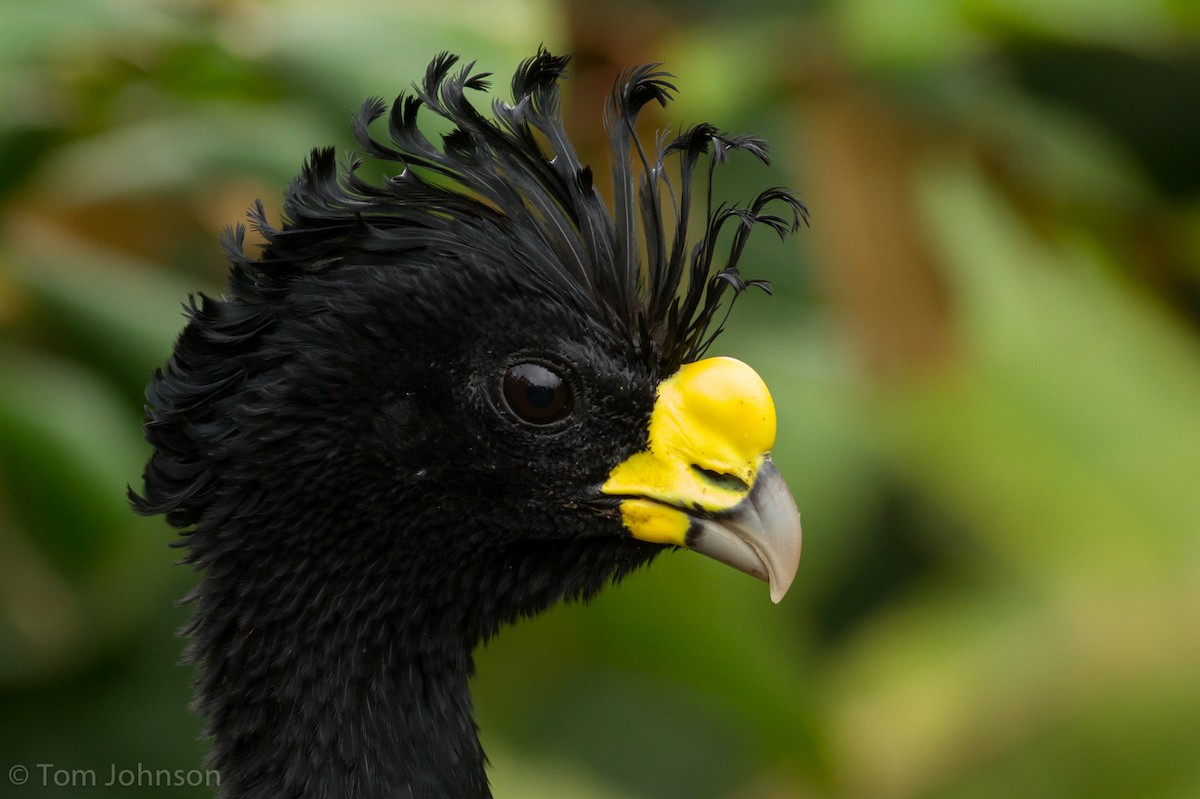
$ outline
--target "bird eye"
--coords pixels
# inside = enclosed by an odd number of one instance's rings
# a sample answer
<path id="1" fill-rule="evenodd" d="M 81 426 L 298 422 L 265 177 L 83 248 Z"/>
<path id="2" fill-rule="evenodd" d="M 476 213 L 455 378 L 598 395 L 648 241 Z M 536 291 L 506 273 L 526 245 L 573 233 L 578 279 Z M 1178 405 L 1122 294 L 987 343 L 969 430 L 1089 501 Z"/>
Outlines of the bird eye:
<path id="1" fill-rule="evenodd" d="M 572 395 L 569 384 L 561 376 L 545 366 L 535 363 L 519 363 L 508 368 L 503 379 L 503 395 L 510 410 L 520 419 L 533 425 L 547 425 L 563 419 L 570 411 Z"/>

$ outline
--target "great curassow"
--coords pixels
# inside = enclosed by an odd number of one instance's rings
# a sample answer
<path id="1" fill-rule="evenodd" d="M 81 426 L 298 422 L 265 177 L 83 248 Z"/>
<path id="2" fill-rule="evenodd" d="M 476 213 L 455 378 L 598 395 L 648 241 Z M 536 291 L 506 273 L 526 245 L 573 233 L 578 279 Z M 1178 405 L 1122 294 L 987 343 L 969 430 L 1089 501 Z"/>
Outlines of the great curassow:
<path id="1" fill-rule="evenodd" d="M 675 89 L 656 64 L 628 70 L 619 78 L 604 116 L 612 151 L 612 209 L 601 198 L 563 130 L 558 84 L 568 60 L 542 50 L 520 65 L 512 81 L 513 104 L 496 101 L 486 116 L 465 95 L 487 89 L 486 77 L 446 53 L 432 61 L 422 82 L 390 106 L 369 99 L 355 118 L 354 132 L 364 155 L 399 166 L 379 184 L 360 178 L 358 159 L 339 169 L 331 149 L 316 150 L 286 192 L 282 226 L 269 225 L 260 202 L 250 216 L 266 243 L 257 259 L 244 254 L 244 228 L 228 231 L 223 245 L 232 263 L 225 296 L 194 298 L 173 354 L 149 385 L 146 436 L 154 449 L 135 508 L 181 527 L 187 561 L 203 572 L 193 594 L 190 656 L 198 665 L 197 700 L 226 797 L 475 799 L 490 795 L 468 690 L 474 648 L 505 625 L 563 600 L 586 598 L 675 546 L 695 550 L 769 582 L 772 600 L 781 599 L 797 571 L 801 535 L 797 507 L 768 454 L 775 438 L 775 409 L 763 381 L 747 365 L 729 358 L 702 359 L 734 297 L 749 285 L 737 266 L 749 233 L 760 224 L 783 235 L 798 228 L 807 211 L 789 191 L 772 187 L 745 206 L 712 204 L 712 171 L 737 150 L 767 162 L 764 142 L 700 124 L 646 151 L 634 130 L 640 108 L 652 101 L 665 105 Z M 437 147 L 417 127 L 421 108 L 454 125 Z M 386 114 L 385 141 L 369 131 Z"/>

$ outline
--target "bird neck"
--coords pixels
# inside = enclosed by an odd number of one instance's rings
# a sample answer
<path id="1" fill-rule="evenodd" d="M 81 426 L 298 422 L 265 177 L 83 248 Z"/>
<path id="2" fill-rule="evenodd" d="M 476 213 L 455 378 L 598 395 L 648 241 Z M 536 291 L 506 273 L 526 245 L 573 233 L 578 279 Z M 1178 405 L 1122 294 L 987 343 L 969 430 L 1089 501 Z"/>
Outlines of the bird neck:
<path id="1" fill-rule="evenodd" d="M 294 535 L 305 528 L 293 518 L 274 517 L 271 521 L 294 533 L 288 546 L 260 543 L 289 540 L 281 533 L 248 527 L 214 530 L 190 539 L 191 560 L 205 569 L 195 595 L 191 656 L 201 664 L 196 707 L 207 718 L 213 764 L 221 774 L 224 799 L 416 799 L 486 799 L 490 796 L 468 688 L 474 646 L 516 619 L 532 616 L 564 598 L 587 597 L 650 560 L 658 550 L 633 540 L 588 539 L 497 544 L 486 535 L 394 528 L 383 522 L 309 528 L 309 536 Z M 349 519 L 348 511 L 306 509 L 308 519 Z"/>
<path id="2" fill-rule="evenodd" d="M 305 799 L 377 798 L 382 799 L 486 799 L 490 796 L 468 688 L 473 671 L 472 639 L 455 635 L 456 620 L 412 613 L 400 596 L 385 608 L 380 597 L 363 595 L 360 584 L 334 586 L 328 573 L 321 574 L 324 589 L 301 590 L 288 601 L 271 581 L 239 579 L 216 588 L 228 575 L 209 572 L 199 590 L 199 605 L 191 633 L 202 666 L 196 706 L 208 718 L 213 764 L 221 775 L 225 799 L 265 799 L 283 796 Z M 246 585 L 265 587 L 258 595 L 246 595 Z"/>

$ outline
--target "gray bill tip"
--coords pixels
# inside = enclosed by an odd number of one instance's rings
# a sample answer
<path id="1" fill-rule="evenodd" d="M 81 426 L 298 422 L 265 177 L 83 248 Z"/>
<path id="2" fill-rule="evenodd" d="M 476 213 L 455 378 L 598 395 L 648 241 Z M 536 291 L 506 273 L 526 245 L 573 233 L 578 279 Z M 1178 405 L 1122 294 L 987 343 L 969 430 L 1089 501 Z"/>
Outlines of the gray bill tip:
<path id="1" fill-rule="evenodd" d="M 801 552 L 802 534 L 799 513 L 792 495 L 779 472 L 768 458 L 759 469 L 757 477 L 747 498 L 729 510 L 703 518 L 694 517 L 687 541 L 689 548 L 768 583 L 772 601 L 777 604 L 787 592 L 795 577 Z"/>

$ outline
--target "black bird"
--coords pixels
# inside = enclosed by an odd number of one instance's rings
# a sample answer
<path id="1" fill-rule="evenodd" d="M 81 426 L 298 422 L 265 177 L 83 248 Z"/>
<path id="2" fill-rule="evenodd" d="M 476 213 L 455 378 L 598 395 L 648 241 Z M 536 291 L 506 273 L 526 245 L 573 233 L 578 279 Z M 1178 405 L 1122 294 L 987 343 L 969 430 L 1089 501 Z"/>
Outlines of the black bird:
<path id="1" fill-rule="evenodd" d="M 647 152 L 634 131 L 640 108 L 652 101 L 665 105 L 675 89 L 657 64 L 628 70 L 619 79 L 604 115 L 612 150 L 613 200 L 610 212 L 564 132 L 558 86 L 568 60 L 542 50 L 521 64 L 512 81 L 513 104 L 498 101 L 483 115 L 464 95 L 488 88 L 486 77 L 447 53 L 435 58 L 421 82 L 390 105 L 368 99 L 354 121 L 363 154 L 399 167 L 377 185 L 361 178 L 356 158 L 340 170 L 330 149 L 315 150 L 285 194 L 283 225 L 271 227 L 259 202 L 249 216 L 266 241 L 258 259 L 244 255 L 242 226 L 224 235 L 231 267 L 225 296 L 193 298 L 172 356 L 148 387 L 147 438 L 154 448 L 135 507 L 144 514 L 165 513 L 201 577 L 193 595 L 190 657 L 198 663 L 197 700 L 226 797 L 406 797 L 467 799 L 490 796 L 468 690 L 473 649 L 505 625 L 561 601 L 586 598 L 672 547 L 691 548 L 768 581 L 777 602 L 793 580 L 801 546 L 795 503 L 768 456 L 775 436 L 774 405 L 760 378 L 746 365 L 726 357 L 701 360 L 733 298 L 748 286 L 737 265 L 752 228 L 795 231 L 807 212 L 790 191 L 769 188 L 746 206 L 711 204 L 712 170 L 737 150 L 767 162 L 764 142 L 697 124 Z M 421 108 L 452 123 L 437 147 L 416 126 Z M 384 141 L 369 128 L 387 115 Z"/>

